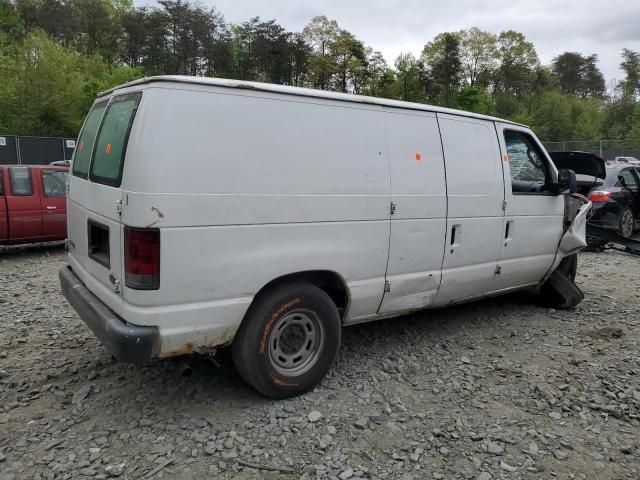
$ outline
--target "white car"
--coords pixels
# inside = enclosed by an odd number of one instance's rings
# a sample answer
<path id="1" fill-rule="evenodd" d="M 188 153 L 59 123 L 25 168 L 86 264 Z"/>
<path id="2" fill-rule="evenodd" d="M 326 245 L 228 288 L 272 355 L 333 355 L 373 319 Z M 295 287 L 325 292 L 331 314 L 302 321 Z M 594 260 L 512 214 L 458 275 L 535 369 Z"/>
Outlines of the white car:
<path id="1" fill-rule="evenodd" d="M 75 150 L 68 196 L 69 264 L 60 270 L 62 291 L 113 356 L 128 362 L 205 352 L 231 344 L 235 366 L 246 381 L 265 395 L 283 399 L 314 387 L 328 371 L 338 352 L 342 326 L 400 315 L 425 308 L 440 307 L 531 287 L 549 286 L 554 273 L 561 270 L 570 283 L 575 273 L 575 253 L 585 245 L 584 222 L 590 203 L 577 201 L 565 190 L 571 177 L 565 170 L 561 181 L 543 146 L 528 127 L 503 120 L 425 105 L 266 84 L 206 78 L 163 76 L 134 81 L 100 94 L 87 116 Z"/>
<path id="2" fill-rule="evenodd" d="M 640 166 L 640 160 L 634 157 L 630 156 L 619 156 L 614 158 L 614 163 L 623 164 L 627 164 L 636 166 Z"/>

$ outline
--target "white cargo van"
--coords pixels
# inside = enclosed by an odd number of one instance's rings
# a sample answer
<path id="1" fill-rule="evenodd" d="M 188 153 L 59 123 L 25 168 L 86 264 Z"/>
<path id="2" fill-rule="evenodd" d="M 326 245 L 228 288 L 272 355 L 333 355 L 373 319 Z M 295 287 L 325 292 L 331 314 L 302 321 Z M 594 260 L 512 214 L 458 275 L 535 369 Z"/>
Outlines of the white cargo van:
<path id="1" fill-rule="evenodd" d="M 81 129 L 70 178 L 68 197 L 68 265 L 60 270 L 62 290 L 84 321 L 117 359 L 135 362 L 201 352 L 230 345 L 239 374 L 257 390 L 271 397 L 287 397 L 308 390 L 322 379 L 337 355 L 342 326 L 395 316 L 429 307 L 439 307 L 531 287 L 549 286 L 556 271 L 571 284 L 575 271 L 575 253 L 584 246 L 584 223 L 590 204 L 571 195 L 569 171 L 561 178 L 536 136 L 527 127 L 498 119 L 424 105 L 274 85 L 205 78 L 162 76 L 133 81 L 99 95 Z"/>

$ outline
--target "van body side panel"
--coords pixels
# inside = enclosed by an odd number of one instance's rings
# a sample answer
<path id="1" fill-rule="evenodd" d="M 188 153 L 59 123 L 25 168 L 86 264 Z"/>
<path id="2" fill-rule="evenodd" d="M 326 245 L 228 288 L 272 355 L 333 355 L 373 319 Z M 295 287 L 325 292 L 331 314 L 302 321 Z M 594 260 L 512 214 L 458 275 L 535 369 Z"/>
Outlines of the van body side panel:
<path id="1" fill-rule="evenodd" d="M 493 123 L 488 121 L 438 114 L 441 135 L 444 148 L 447 182 L 448 207 L 447 230 L 441 286 L 434 303 L 444 305 L 499 290 L 496 271 L 504 230 L 504 213 L 503 209 L 504 193 L 500 151 Z"/>
<path id="2" fill-rule="evenodd" d="M 150 316 L 143 306 L 148 292 L 126 290 L 125 315 L 133 323 L 158 325 L 162 338 L 161 352 L 172 352 L 187 343 L 201 344 L 202 336 L 217 337 L 229 332 L 231 340 L 256 292 L 272 280 L 293 272 L 320 270 L 339 272 L 344 276 L 351 295 L 350 319 L 376 313 L 382 295 L 385 258 L 377 263 L 379 275 L 371 279 L 376 250 L 381 258 L 386 253 L 388 238 L 379 233 L 385 226 L 388 232 L 388 222 L 360 222 L 330 222 L 184 228 L 167 228 L 162 230 L 162 244 L 161 263 L 163 271 L 161 294 L 151 309 L 155 314 Z M 175 313 L 179 305 L 180 311 L 178 319 Z"/>
<path id="3" fill-rule="evenodd" d="M 500 256 L 501 274 L 498 280 L 503 288 L 520 286 L 540 282 L 552 266 L 563 234 L 564 204 L 564 195 L 555 195 L 547 192 L 539 194 L 513 194 L 512 187 L 511 162 L 504 162 L 506 207 L 505 221 L 510 223 L 508 236 L 503 243 Z M 504 134 L 505 130 L 521 132 L 529 136 L 537 145 L 547 162 L 552 179 L 557 178 L 557 170 L 541 143 L 529 129 L 508 124 L 497 123 L 496 127 L 502 152 L 507 153 Z"/>
<path id="4" fill-rule="evenodd" d="M 391 179 L 391 196 L 396 209 L 391 218 L 391 231 L 389 260 L 387 268 L 387 279 L 390 284 L 390 291 L 385 293 L 380 309 L 381 314 L 426 307 L 432 303 L 440 285 L 444 243 L 446 231 L 446 193 L 444 163 L 442 148 L 436 115 L 425 112 L 404 112 L 389 108 L 385 117 L 389 147 Z"/>
<path id="5" fill-rule="evenodd" d="M 124 288 L 124 310 L 126 320 L 143 325 L 156 324 L 162 335 L 161 355 L 170 355 L 186 344 L 207 345 L 201 338 L 230 341 L 254 295 L 271 280 L 287 274 L 312 270 L 329 270 L 338 273 L 350 288 L 350 305 L 346 321 L 375 314 L 382 298 L 388 253 L 390 204 L 389 167 L 382 107 L 354 106 L 332 101 L 316 101 L 260 92 L 147 87 L 135 122 L 144 117 L 144 128 L 131 133 L 123 173 L 123 225 L 159 228 L 161 235 L 160 290 L 141 291 Z"/>

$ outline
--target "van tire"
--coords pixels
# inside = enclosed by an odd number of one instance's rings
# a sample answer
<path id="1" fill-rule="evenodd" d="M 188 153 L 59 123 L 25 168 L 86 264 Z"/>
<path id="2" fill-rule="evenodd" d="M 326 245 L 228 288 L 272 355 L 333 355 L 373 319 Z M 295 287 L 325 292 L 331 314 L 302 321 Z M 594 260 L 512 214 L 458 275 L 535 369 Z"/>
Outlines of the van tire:
<path id="1" fill-rule="evenodd" d="M 243 379 L 257 391 L 268 397 L 279 399 L 296 396 L 316 386 L 326 374 L 335 360 L 341 342 L 341 320 L 336 306 L 328 294 L 316 286 L 305 284 L 286 284 L 260 294 L 250 307 L 234 339 L 232 346 L 232 358 L 238 372 Z"/>

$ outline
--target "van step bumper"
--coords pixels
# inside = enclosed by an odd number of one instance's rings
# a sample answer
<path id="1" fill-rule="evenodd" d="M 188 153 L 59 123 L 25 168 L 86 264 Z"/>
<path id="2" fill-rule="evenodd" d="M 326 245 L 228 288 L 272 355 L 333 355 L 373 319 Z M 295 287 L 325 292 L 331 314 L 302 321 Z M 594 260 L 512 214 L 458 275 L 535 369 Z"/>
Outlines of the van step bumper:
<path id="1" fill-rule="evenodd" d="M 63 293 L 82 319 L 114 357 L 122 362 L 142 363 L 155 356 L 159 342 L 159 334 L 156 327 L 138 326 L 127 323 L 110 310 L 95 295 L 90 292 L 75 274 L 69 265 L 65 265 L 58 272 Z"/>

